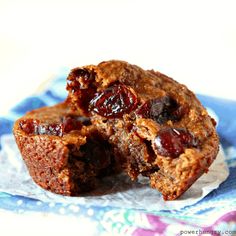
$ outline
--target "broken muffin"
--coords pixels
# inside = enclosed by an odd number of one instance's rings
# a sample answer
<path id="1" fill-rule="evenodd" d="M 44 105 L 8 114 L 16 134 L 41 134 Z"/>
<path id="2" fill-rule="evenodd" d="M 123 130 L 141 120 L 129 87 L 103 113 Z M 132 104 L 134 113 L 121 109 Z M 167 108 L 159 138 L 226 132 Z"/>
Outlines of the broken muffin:
<path id="1" fill-rule="evenodd" d="M 215 128 L 215 122 L 210 116 L 193 93 L 186 86 L 159 72 L 152 70 L 146 70 L 123 61 L 112 60 L 100 63 L 96 66 L 92 65 L 76 68 L 72 70 L 68 77 L 67 89 L 69 93 L 67 101 L 72 110 L 90 118 L 96 130 L 102 138 L 112 146 L 114 155 L 126 173 L 134 180 L 140 175 L 150 177 L 150 185 L 162 193 L 165 200 L 174 200 L 183 194 L 202 174 L 207 172 L 209 167 L 216 157 L 219 147 L 219 140 Z"/>

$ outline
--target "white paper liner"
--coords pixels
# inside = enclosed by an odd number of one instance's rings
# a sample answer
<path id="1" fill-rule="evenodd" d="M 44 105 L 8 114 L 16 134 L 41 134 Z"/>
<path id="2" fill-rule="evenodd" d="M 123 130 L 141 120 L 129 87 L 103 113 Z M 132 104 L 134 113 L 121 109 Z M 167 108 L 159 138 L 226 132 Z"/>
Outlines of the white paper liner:
<path id="1" fill-rule="evenodd" d="M 67 197 L 55 194 L 52 193 L 41 188 L 33 182 L 21 157 L 13 136 L 8 134 L 1 137 L 1 143 L 2 149 L 0 152 L 0 191 L 14 195 L 18 195 L 36 199 L 46 202 L 56 202 L 68 204 L 85 204 L 88 206 L 109 206 L 127 208 L 140 209 L 149 211 L 164 210 L 177 210 L 197 202 L 203 198 L 214 189 L 218 188 L 221 183 L 228 177 L 229 172 L 222 149 L 220 151 L 216 159 L 210 168 L 208 173 L 204 175 L 195 182 L 178 200 L 170 201 L 164 201 L 160 193 L 156 189 L 151 189 L 148 182 L 148 178 L 140 177 L 137 182 L 133 182 L 124 174 L 113 177 L 106 177 L 95 191 L 79 197 Z"/>

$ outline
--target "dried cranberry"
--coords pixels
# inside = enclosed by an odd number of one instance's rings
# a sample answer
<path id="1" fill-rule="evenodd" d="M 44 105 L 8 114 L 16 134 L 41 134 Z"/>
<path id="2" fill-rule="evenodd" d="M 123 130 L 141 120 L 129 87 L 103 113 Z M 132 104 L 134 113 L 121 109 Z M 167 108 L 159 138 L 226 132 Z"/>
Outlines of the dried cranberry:
<path id="1" fill-rule="evenodd" d="M 21 129 L 28 134 L 40 135 L 43 134 L 51 135 L 62 136 L 62 125 L 60 124 L 40 124 L 38 120 L 30 119 L 26 119 L 28 120 L 24 120 L 20 121 L 20 125 L 19 123 Z"/>
<path id="2" fill-rule="evenodd" d="M 63 130 L 64 133 L 68 133 L 73 130 L 78 130 L 82 128 L 82 125 L 86 125 L 86 126 L 91 124 L 91 122 L 89 118 L 80 116 L 66 116 L 61 118 L 62 122 L 62 126 Z"/>
<path id="3" fill-rule="evenodd" d="M 82 109 L 85 113 L 86 114 L 88 115 L 88 110 L 90 105 L 90 101 L 93 99 L 96 94 L 96 89 L 94 87 L 90 87 L 87 89 L 80 90 L 80 99 L 77 100 L 78 107 L 82 108 Z"/>
<path id="4" fill-rule="evenodd" d="M 154 119 L 157 123 L 162 124 L 169 120 L 173 120 L 175 121 L 180 119 L 183 114 L 182 109 L 180 113 L 180 107 L 176 101 L 172 98 L 168 96 L 166 96 L 159 98 L 150 100 L 146 102 L 140 107 L 137 109 L 136 114 L 144 118 Z"/>
<path id="5" fill-rule="evenodd" d="M 68 133 L 73 130 L 77 130 L 81 129 L 82 125 L 87 125 L 91 124 L 90 120 L 88 118 L 82 117 L 81 117 L 66 116 L 61 118 L 61 122 L 60 123 L 56 123 L 50 124 L 42 123 L 40 124 L 38 120 L 30 119 L 20 121 L 20 127 L 22 130 L 28 134 L 41 135 L 48 135 L 63 136 L 63 134 Z"/>
<path id="6" fill-rule="evenodd" d="M 81 78 L 85 81 L 89 81 L 91 77 L 91 76 L 90 72 L 86 69 L 79 68 L 73 71 L 73 75 L 74 75 L 76 80 L 80 80 L 78 79 Z"/>
<path id="7" fill-rule="evenodd" d="M 21 120 L 19 123 L 20 128 L 26 133 L 29 134 L 33 134 L 38 133 L 38 129 L 39 121 L 37 120 L 31 119 L 27 119 L 25 120 Z"/>
<path id="8" fill-rule="evenodd" d="M 60 124 L 40 124 L 39 126 L 38 124 L 38 129 L 36 134 L 40 134 L 40 135 L 44 134 L 49 135 L 62 136 L 63 132 L 62 131 L 62 125 Z"/>
<path id="9" fill-rule="evenodd" d="M 81 121 L 75 118 L 70 116 L 67 116 L 62 118 L 62 123 L 63 131 L 64 133 L 68 133 L 73 130 L 77 130 L 81 128 L 82 126 L 82 125 Z"/>
<path id="10" fill-rule="evenodd" d="M 67 82 L 67 86 L 66 89 L 70 91 L 74 94 L 76 92 L 80 89 L 80 83 L 77 81 L 72 81 L 68 80 Z"/>
<path id="11" fill-rule="evenodd" d="M 68 78 L 67 87 L 67 89 L 71 90 L 72 93 L 74 93 L 79 90 L 82 89 L 86 89 L 88 88 L 90 83 L 95 79 L 94 74 L 93 72 L 86 69 L 79 68 L 74 70 L 73 70 Z"/>
<path id="12" fill-rule="evenodd" d="M 185 148 L 192 147 L 197 147 L 199 144 L 198 140 L 194 137 L 192 133 L 191 133 L 187 130 L 183 128 L 165 128 L 161 130 L 160 130 L 156 138 L 155 139 L 155 146 L 157 150 L 158 154 L 162 155 L 163 156 L 168 156 L 174 158 L 178 157 L 180 154 L 184 152 Z"/>
<path id="13" fill-rule="evenodd" d="M 118 118 L 122 117 L 125 113 L 128 113 L 137 108 L 137 98 L 136 96 L 129 88 L 122 84 L 117 84 L 113 86 L 112 86 L 101 92 L 96 93 L 94 98 L 90 101 L 89 107 L 89 111 L 92 111 L 104 117 L 111 118 Z"/>

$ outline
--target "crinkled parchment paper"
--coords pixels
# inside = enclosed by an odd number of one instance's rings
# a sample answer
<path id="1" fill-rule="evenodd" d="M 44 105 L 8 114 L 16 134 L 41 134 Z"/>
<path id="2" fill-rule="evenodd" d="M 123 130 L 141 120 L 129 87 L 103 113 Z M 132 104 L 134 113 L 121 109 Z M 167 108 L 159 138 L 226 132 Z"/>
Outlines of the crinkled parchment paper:
<path id="1" fill-rule="evenodd" d="M 106 177 L 96 191 L 87 194 L 79 197 L 67 197 L 54 194 L 41 188 L 34 183 L 29 174 L 16 145 L 13 135 L 3 135 L 1 138 L 1 143 L 2 149 L 0 152 L 0 191 L 12 194 L 13 195 L 19 195 L 36 199 L 46 202 L 56 202 L 72 204 L 81 204 L 101 206 L 109 206 L 130 208 L 148 210 L 158 210 L 179 209 L 197 202 L 200 200 L 210 192 L 218 187 L 227 177 L 229 173 L 222 150 L 218 154 L 217 158 L 210 168 L 208 173 L 199 178 L 178 200 L 164 202 L 159 192 L 149 187 L 148 178 L 140 178 L 135 182 L 130 181 L 129 177 L 124 174 L 114 177 Z"/>

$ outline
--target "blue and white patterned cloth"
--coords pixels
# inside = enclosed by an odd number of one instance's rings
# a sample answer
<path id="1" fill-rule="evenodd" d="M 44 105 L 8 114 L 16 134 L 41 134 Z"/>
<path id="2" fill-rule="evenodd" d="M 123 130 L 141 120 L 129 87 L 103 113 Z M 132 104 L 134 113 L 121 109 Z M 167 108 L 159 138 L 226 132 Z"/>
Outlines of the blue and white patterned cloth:
<path id="1" fill-rule="evenodd" d="M 179 210 L 172 211 L 166 210 L 147 212 L 140 210 L 115 208 L 110 206 L 104 207 L 97 206 L 89 207 L 85 205 L 67 205 L 60 203 L 47 203 L 32 199 L 20 196 L 15 196 L 1 192 L 0 195 L 0 209 L 11 211 L 18 213 L 31 212 L 46 212 L 62 214 L 68 216 L 72 215 L 74 216 L 87 218 L 92 222 L 100 222 L 100 224 L 96 224 L 96 229 L 98 233 L 103 231 L 120 233 L 122 236 L 125 231 L 127 235 L 177 235 L 173 232 L 167 234 L 168 230 L 172 224 L 190 225 L 196 229 L 203 226 L 209 218 L 219 216 L 212 221 L 219 222 L 216 220 L 222 216 L 227 215 L 228 219 L 224 221 L 219 221 L 236 233 L 236 101 L 232 101 L 200 95 L 198 97 L 204 106 L 211 108 L 217 115 L 219 119 L 218 127 L 217 127 L 221 142 L 227 158 L 226 161 L 230 171 L 229 177 L 220 187 L 209 194 L 203 199 L 197 203 Z M 12 133 L 12 127 L 15 120 L 24 115 L 27 111 L 44 106 L 53 105 L 64 100 L 68 94 L 65 89 L 66 83 L 64 75 L 53 80 L 47 89 L 39 94 L 26 98 L 11 110 L 8 115 L 4 117 L 0 117 L 0 137 L 4 134 L 8 134 Z M 223 229 L 219 223 L 214 229 Z"/>

